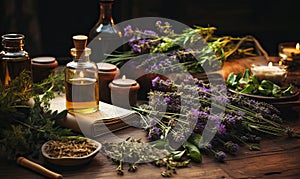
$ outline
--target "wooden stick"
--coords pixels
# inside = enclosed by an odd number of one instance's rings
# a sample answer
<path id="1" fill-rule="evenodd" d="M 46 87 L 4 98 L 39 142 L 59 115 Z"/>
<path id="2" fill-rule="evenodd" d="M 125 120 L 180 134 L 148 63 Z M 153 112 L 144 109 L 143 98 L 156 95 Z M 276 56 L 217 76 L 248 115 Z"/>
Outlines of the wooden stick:
<path id="1" fill-rule="evenodd" d="M 17 164 L 18 164 L 25 167 L 30 169 L 45 176 L 49 178 L 58 179 L 62 179 L 63 177 L 62 175 L 49 170 L 38 164 L 23 157 L 18 157 L 17 160 Z"/>

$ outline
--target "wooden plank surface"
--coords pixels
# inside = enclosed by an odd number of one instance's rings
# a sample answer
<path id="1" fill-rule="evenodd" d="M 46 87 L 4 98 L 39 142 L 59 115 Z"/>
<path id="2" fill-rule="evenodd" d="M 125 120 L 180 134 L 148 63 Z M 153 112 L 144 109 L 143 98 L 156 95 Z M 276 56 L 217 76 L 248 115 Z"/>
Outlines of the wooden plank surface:
<path id="1" fill-rule="evenodd" d="M 237 154 L 234 156 L 227 156 L 225 163 L 217 163 L 212 157 L 204 155 L 202 164 L 191 163 L 187 168 L 178 169 L 176 174 L 172 175 L 174 179 L 189 178 L 202 178 L 206 179 L 217 178 L 253 178 L 298 179 L 300 175 L 300 139 L 293 139 L 285 137 L 280 137 L 278 138 L 274 138 L 264 139 L 261 143 L 262 151 L 250 151 L 245 147 L 241 147 Z M 117 166 L 113 164 L 111 160 L 106 158 L 103 154 L 99 153 L 93 161 L 86 165 L 78 167 L 66 168 L 52 166 L 44 162 L 41 158 L 34 161 L 54 171 L 62 174 L 64 178 L 85 179 L 104 179 L 108 178 L 110 179 L 149 178 L 155 179 L 158 178 L 162 178 L 160 174 L 165 168 L 158 168 L 150 164 L 140 164 L 136 173 L 128 173 L 125 166 L 125 172 L 123 176 L 117 175 L 115 170 Z M 17 165 L 15 161 L 7 161 L 5 158 L 5 154 L 1 154 L 0 167 L 0 179 L 35 179 L 44 178 L 44 177 L 32 171 Z M 300 106 L 289 105 L 283 109 L 283 117 L 289 125 L 299 131 L 300 131 Z M 115 134 L 125 139 L 129 136 L 146 139 L 145 137 L 146 133 L 141 129 L 132 128 L 128 128 L 117 132 Z M 240 68 L 236 67 L 236 70 L 241 70 Z"/>
<path id="2" fill-rule="evenodd" d="M 224 163 L 219 163 L 210 157 L 205 155 L 204 155 L 202 164 L 191 163 L 187 168 L 178 169 L 176 174 L 172 175 L 174 179 L 185 178 L 266 178 L 299 178 L 300 174 L 300 139 L 281 137 L 277 138 L 265 139 L 261 142 L 262 151 L 250 151 L 245 147 L 241 147 L 236 156 L 229 156 Z M 126 171 L 127 166 L 125 165 L 125 171 L 123 176 L 117 175 L 115 169 L 117 166 L 104 156 L 100 152 L 92 162 L 84 166 L 68 168 L 56 167 L 50 165 L 44 162 L 40 159 L 35 161 L 61 174 L 66 178 L 85 179 L 95 178 L 97 179 L 110 178 L 108 179 L 121 178 L 127 179 L 132 178 L 162 178 L 159 173 L 165 169 L 163 168 L 158 168 L 150 164 L 140 164 L 136 173 L 131 173 Z M 0 165 L 0 178 L 29 178 L 44 178 L 44 177 L 29 170 L 19 166 L 13 161 L 8 162 L 2 158 Z M 299 131 L 300 129 L 300 107 L 293 108 L 293 112 L 291 108 L 287 113 L 290 115 L 284 114 L 285 118 L 290 125 L 291 126 Z M 133 136 L 137 138 L 145 138 L 145 132 L 141 129 L 130 128 L 117 132 L 116 134 L 121 137 Z"/>

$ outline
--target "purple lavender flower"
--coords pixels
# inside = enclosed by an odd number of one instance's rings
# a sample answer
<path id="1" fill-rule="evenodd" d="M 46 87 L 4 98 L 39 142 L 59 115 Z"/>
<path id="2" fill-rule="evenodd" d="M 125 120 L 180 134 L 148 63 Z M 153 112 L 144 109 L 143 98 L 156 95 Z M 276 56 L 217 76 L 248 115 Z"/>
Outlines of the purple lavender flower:
<path id="1" fill-rule="evenodd" d="M 149 140 L 154 140 L 159 139 L 159 138 L 162 133 L 160 129 L 157 127 L 155 126 L 149 130 L 147 137 Z"/>
<path id="2" fill-rule="evenodd" d="M 226 133 L 226 126 L 224 124 L 220 124 L 218 128 L 218 134 L 221 135 L 225 135 Z"/>
<path id="3" fill-rule="evenodd" d="M 133 35 L 133 31 L 131 25 L 129 25 L 125 27 L 124 30 L 124 36 L 127 37 L 132 36 Z"/>
<path id="4" fill-rule="evenodd" d="M 231 142 L 233 141 L 229 141 L 225 143 L 224 146 L 228 152 L 229 151 L 230 153 L 234 153 L 237 152 L 239 148 L 238 144 Z"/>
<path id="5" fill-rule="evenodd" d="M 194 131 L 198 133 L 202 133 L 203 130 L 205 126 L 204 122 L 203 122 L 199 120 L 198 120 L 197 124 L 195 126 Z"/>
<path id="6" fill-rule="evenodd" d="M 157 37 L 157 33 L 151 30 L 144 30 L 144 33 L 146 36 Z"/>
<path id="7" fill-rule="evenodd" d="M 220 151 L 216 153 L 215 152 L 215 157 L 218 161 L 223 162 L 226 157 L 226 153 L 222 152 L 224 151 Z"/>
<path id="8" fill-rule="evenodd" d="M 159 26 L 163 23 L 160 21 L 156 21 L 156 24 L 154 25 Z"/>
<path id="9" fill-rule="evenodd" d="M 158 76 L 157 76 L 150 82 L 152 82 L 152 86 L 155 87 L 158 81 L 160 81 L 160 77 Z"/>
<path id="10" fill-rule="evenodd" d="M 210 150 L 212 149 L 212 145 L 209 143 L 207 143 L 204 147 L 205 149 Z"/>
<path id="11" fill-rule="evenodd" d="M 142 52 L 141 48 L 137 45 L 136 44 L 132 46 L 133 51 L 137 53 L 141 53 Z"/>
<path id="12" fill-rule="evenodd" d="M 199 111 L 198 109 L 192 108 L 190 112 L 190 117 L 192 120 L 197 121 L 199 117 L 200 112 Z"/>
<path id="13" fill-rule="evenodd" d="M 209 89 L 203 86 L 197 88 L 201 91 L 199 92 L 210 93 L 211 91 L 211 89 Z"/>
<path id="14" fill-rule="evenodd" d="M 165 97 L 164 100 L 164 102 L 168 103 L 168 101 L 169 103 L 171 99 L 170 98 L 170 97 Z"/>
<path id="15" fill-rule="evenodd" d="M 235 123 L 239 120 L 238 116 L 234 116 L 231 114 L 226 114 L 226 117 L 225 115 L 224 119 L 226 122 L 227 123 L 231 125 L 237 124 Z"/>
<path id="16" fill-rule="evenodd" d="M 162 23 L 161 21 L 157 21 L 155 25 L 156 25 L 157 29 L 162 33 L 169 35 L 173 35 L 174 34 L 174 30 L 171 29 L 171 24 L 168 22 L 166 22 Z"/>

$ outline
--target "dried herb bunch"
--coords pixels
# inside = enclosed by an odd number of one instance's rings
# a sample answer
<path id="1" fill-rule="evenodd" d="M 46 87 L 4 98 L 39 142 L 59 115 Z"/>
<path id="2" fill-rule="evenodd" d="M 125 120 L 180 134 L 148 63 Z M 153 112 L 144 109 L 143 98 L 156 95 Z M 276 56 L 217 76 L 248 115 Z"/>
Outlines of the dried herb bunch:
<path id="1" fill-rule="evenodd" d="M 153 80 L 153 90 L 149 95 L 150 103 L 133 108 L 137 111 L 143 114 L 148 139 L 154 143 L 158 143 L 169 151 L 177 145 L 181 152 L 195 162 L 201 162 L 201 153 L 212 155 L 217 161 L 223 162 L 227 155 L 235 154 L 238 150 L 240 146 L 246 146 L 251 150 L 260 150 L 259 141 L 266 136 L 279 136 L 300 137 L 300 135 L 284 124 L 284 122 L 280 116 L 280 112 L 273 106 L 267 103 L 254 100 L 240 95 L 228 93 L 225 85 L 214 84 L 205 83 L 190 76 L 184 79 L 180 84 L 170 80 L 163 80 L 158 77 Z M 212 136 L 211 140 L 208 136 Z"/>
<path id="2" fill-rule="evenodd" d="M 102 152 L 110 158 L 111 158 L 113 162 L 117 165 L 116 171 L 118 175 L 124 175 L 125 165 L 128 165 L 127 170 L 129 172 L 136 172 L 138 169 L 138 164 L 140 163 L 151 162 L 154 166 L 159 167 L 163 167 L 166 169 L 160 174 L 164 177 L 170 176 L 174 173 L 176 173 L 176 168 L 187 167 L 190 162 L 190 158 L 183 159 L 182 156 L 185 152 L 177 151 L 171 153 L 164 149 L 158 146 L 143 142 L 141 139 L 135 139 L 129 136 L 126 140 L 120 143 L 104 143 L 102 148 Z M 174 171 L 172 173 L 168 170 Z"/>
<path id="3" fill-rule="evenodd" d="M 14 159 L 18 155 L 23 155 L 32 154 L 39 149 L 42 143 L 50 139 L 58 139 L 65 136 L 72 135 L 72 132 L 68 129 L 61 128 L 56 124 L 56 120 L 66 117 L 67 111 L 63 111 L 59 113 L 56 111 L 52 111 L 49 109 L 51 100 L 55 97 L 55 92 L 62 92 L 63 88 L 63 81 L 64 77 L 59 73 L 50 75 L 47 79 L 39 83 L 32 83 L 31 73 L 27 71 L 23 71 L 17 78 L 13 79 L 8 87 L 0 86 L 0 143 L 1 151 L 5 153 L 10 159 Z"/>
<path id="4" fill-rule="evenodd" d="M 148 30 L 141 30 L 137 27 L 134 31 L 132 26 L 128 25 L 124 30 L 124 36 L 130 39 L 128 43 L 130 47 L 128 51 L 108 55 L 108 58 L 104 61 L 121 66 L 126 62 L 134 58 L 138 60 L 138 67 L 144 69 L 149 72 L 157 73 L 157 70 L 161 70 L 160 66 L 168 66 L 168 71 L 176 71 L 179 65 L 178 62 L 188 71 L 194 73 L 203 72 L 203 66 L 209 66 L 214 69 L 219 67 L 225 61 L 231 58 L 238 58 L 250 56 L 264 56 L 268 58 L 267 52 L 263 49 L 258 40 L 251 36 L 240 37 L 224 36 L 219 36 L 215 35 L 216 27 L 206 27 L 196 26 L 183 30 L 182 33 L 175 33 L 170 22 L 165 22 L 157 21 L 155 25 L 158 31 Z"/>

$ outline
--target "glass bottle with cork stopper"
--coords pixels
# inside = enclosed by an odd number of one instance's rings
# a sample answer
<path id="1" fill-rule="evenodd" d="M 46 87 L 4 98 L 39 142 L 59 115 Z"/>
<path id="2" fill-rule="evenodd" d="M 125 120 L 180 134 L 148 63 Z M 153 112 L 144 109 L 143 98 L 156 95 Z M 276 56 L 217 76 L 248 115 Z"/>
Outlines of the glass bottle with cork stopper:
<path id="1" fill-rule="evenodd" d="M 84 35 L 77 35 L 73 37 L 73 42 L 75 47 L 70 50 L 71 54 L 73 57 L 73 61 L 67 64 L 65 70 L 65 77 L 66 99 L 66 107 L 69 112 L 74 113 L 78 112 L 79 113 L 89 113 L 97 111 L 99 106 L 99 97 L 98 74 L 98 69 L 95 63 L 90 61 L 89 57 L 91 53 L 91 49 L 86 47 L 88 37 Z"/>
<path id="2" fill-rule="evenodd" d="M 19 76 L 22 71 L 29 71 L 31 74 L 31 60 L 29 54 L 23 49 L 25 36 L 22 34 L 6 34 L 2 36 L 2 43 L 3 49 L 0 53 L 0 80 L 2 85 L 4 86 L 8 86 L 10 81 Z"/>
<path id="3" fill-rule="evenodd" d="M 99 18 L 97 22 L 92 28 L 89 33 L 89 38 L 90 40 L 89 47 L 94 51 L 93 52 L 92 56 L 91 54 L 91 59 L 96 62 L 100 62 L 104 60 L 106 58 L 106 54 L 109 54 L 117 49 L 117 50 L 120 51 L 123 47 L 120 47 L 123 44 L 122 38 L 122 33 L 116 25 L 115 26 L 114 20 L 112 15 L 112 11 L 114 0 L 99 0 L 100 12 Z M 96 49 L 98 50 L 94 50 L 92 49 Z M 116 49 L 119 47 L 121 48 Z"/>

